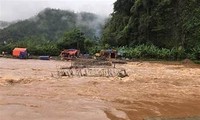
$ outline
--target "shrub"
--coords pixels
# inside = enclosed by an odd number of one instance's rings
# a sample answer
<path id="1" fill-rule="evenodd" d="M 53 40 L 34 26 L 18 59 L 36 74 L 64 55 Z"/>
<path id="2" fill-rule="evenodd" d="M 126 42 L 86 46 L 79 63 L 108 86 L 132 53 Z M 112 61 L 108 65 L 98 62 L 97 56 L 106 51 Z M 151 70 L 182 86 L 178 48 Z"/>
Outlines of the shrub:
<path id="1" fill-rule="evenodd" d="M 141 44 L 143 45 L 139 45 L 134 47 L 124 47 L 118 48 L 118 52 L 119 51 L 123 53 L 123 57 L 130 58 L 130 59 L 134 58 L 145 59 L 143 58 L 152 59 L 159 59 L 172 60 L 176 60 L 183 59 L 187 57 L 187 55 L 184 49 L 180 47 L 178 48 L 169 49 L 165 48 L 159 48 L 154 45 L 149 45 Z M 195 49 L 197 52 L 198 50 L 197 48 L 197 50 Z M 198 54 L 198 52 L 195 53 Z"/>

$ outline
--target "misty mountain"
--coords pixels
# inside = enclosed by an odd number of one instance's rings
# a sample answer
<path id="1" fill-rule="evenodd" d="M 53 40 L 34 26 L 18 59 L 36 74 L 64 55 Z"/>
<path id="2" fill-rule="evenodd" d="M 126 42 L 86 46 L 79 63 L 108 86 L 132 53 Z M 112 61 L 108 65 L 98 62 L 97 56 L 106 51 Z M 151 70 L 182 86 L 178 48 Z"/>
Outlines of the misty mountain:
<path id="1" fill-rule="evenodd" d="M 0 21 L 0 29 L 2 29 L 7 27 L 12 23 L 4 21 Z"/>
<path id="2" fill-rule="evenodd" d="M 71 11 L 55 9 L 46 8 L 46 9 L 40 12 L 35 16 L 25 20 L 19 21 L 16 23 L 12 24 L 6 28 L 0 30 L 0 42 L 7 41 L 16 41 L 24 39 L 30 37 L 35 37 L 50 41 L 56 41 L 60 39 L 63 36 L 64 32 L 69 31 L 75 28 L 77 28 L 81 30 L 86 36 L 87 37 L 91 39 L 102 36 L 101 35 L 101 34 L 104 24 L 105 18 L 104 18 L 92 13 L 83 12 L 77 13 Z M 5 28 L 5 23 L 3 24 Z"/>

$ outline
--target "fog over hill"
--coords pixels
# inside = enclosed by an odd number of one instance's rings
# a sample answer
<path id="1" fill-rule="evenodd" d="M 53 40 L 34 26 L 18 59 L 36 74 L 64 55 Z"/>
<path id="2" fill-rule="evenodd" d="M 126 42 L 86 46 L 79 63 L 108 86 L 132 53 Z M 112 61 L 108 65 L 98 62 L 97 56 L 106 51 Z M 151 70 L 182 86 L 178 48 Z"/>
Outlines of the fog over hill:
<path id="1" fill-rule="evenodd" d="M 111 14 L 113 10 L 113 3 L 117 0 L 0 0 L 0 20 L 5 21 L 11 21 L 22 20 L 30 18 L 30 17 L 35 15 L 45 8 L 50 8 L 57 9 L 68 10 L 76 12 L 81 12 L 83 11 L 92 13 L 97 14 L 103 16 L 107 16 Z"/>
<path id="2" fill-rule="evenodd" d="M 4 21 L 0 21 L 0 29 L 2 29 L 7 27 L 12 23 Z"/>
<path id="3" fill-rule="evenodd" d="M 88 38 L 100 37 L 106 18 L 92 13 L 84 12 L 76 13 L 72 11 L 56 9 L 46 8 L 40 12 L 35 16 L 32 17 L 28 19 L 19 21 L 0 31 L 0 41 L 14 41 L 21 40 L 27 37 L 32 37 L 36 36 L 46 40 L 55 41 L 59 39 L 63 36 L 64 32 L 69 31 L 75 28 L 77 28 L 81 30 Z"/>

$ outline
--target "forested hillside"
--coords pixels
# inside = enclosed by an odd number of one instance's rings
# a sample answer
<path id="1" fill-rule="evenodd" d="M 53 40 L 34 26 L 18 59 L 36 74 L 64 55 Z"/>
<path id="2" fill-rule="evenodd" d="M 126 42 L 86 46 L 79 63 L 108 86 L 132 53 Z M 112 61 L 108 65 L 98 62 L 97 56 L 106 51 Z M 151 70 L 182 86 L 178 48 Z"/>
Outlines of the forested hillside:
<path id="1" fill-rule="evenodd" d="M 24 40 L 24 39 L 33 38 L 42 39 L 48 41 L 56 41 L 60 39 L 64 34 L 64 32 L 69 31 L 75 28 L 77 28 L 81 30 L 88 37 L 92 39 L 95 37 L 100 37 L 101 31 L 104 24 L 104 18 L 101 17 L 91 13 L 82 12 L 80 13 L 76 13 L 69 11 L 59 10 L 47 8 L 39 13 L 39 14 L 29 19 L 17 22 L 16 24 L 13 24 L 6 28 L 0 31 L 0 42 L 7 41 L 5 42 Z"/>
<path id="2" fill-rule="evenodd" d="M 93 47 L 96 42 L 100 39 L 105 21 L 107 19 L 94 14 L 84 12 L 76 13 L 69 11 L 53 9 L 47 8 L 39 13 L 35 16 L 29 19 L 17 22 L 4 29 L 0 30 L 0 51 L 5 51 L 9 53 L 16 47 L 26 47 L 32 55 L 59 55 L 60 51 L 64 49 L 75 48 L 80 49 L 83 54 Z M 73 46 L 76 44 L 81 44 L 78 46 Z"/>
<path id="3" fill-rule="evenodd" d="M 117 0 L 114 4 L 114 11 L 111 20 L 107 23 L 104 31 L 102 40 L 104 44 L 108 44 L 112 46 L 129 46 L 129 47 L 137 45 L 146 44 L 152 44 L 160 48 L 168 48 L 170 49 L 179 47 L 187 50 L 195 47 L 200 45 L 200 4 L 199 0 Z"/>

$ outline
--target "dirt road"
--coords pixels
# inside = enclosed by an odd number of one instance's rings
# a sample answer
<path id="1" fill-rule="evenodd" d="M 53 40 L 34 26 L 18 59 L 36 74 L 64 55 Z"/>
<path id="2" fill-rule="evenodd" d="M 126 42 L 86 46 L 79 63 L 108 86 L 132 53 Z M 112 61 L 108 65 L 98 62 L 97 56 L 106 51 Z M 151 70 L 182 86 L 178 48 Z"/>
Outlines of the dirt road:
<path id="1" fill-rule="evenodd" d="M 118 68 L 125 68 L 130 76 L 125 78 L 87 77 L 58 77 L 57 74 L 59 67 L 64 66 L 69 66 L 70 62 L 52 61 L 28 60 L 7 59 L 0 57 L 0 119 L 3 120 L 144 120 L 142 119 L 149 120 L 154 117 L 167 118 L 177 118 L 181 119 L 185 117 L 194 117 L 195 120 L 199 120 L 200 112 L 200 65 L 186 65 L 176 62 L 131 62 L 125 65 L 117 65 Z"/>

